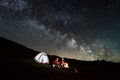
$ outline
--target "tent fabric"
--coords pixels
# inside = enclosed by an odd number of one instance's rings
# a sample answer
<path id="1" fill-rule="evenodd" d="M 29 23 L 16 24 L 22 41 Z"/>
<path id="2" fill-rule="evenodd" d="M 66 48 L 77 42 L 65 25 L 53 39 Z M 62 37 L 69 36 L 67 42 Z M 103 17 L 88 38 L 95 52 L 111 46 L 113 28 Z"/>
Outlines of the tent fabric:
<path id="1" fill-rule="evenodd" d="M 49 59 L 46 53 L 42 52 L 38 54 L 37 54 L 34 59 L 35 61 L 39 63 L 42 63 L 47 64 L 45 63 L 49 64 Z"/>

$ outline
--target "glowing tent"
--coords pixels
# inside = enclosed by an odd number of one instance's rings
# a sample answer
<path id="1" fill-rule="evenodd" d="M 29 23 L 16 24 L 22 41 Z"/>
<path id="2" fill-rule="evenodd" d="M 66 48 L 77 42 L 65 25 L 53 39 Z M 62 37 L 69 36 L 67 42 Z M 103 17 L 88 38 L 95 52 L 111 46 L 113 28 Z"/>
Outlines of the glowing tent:
<path id="1" fill-rule="evenodd" d="M 46 53 L 42 52 L 38 54 L 37 54 L 34 59 L 36 62 L 45 64 L 49 64 L 49 59 Z"/>

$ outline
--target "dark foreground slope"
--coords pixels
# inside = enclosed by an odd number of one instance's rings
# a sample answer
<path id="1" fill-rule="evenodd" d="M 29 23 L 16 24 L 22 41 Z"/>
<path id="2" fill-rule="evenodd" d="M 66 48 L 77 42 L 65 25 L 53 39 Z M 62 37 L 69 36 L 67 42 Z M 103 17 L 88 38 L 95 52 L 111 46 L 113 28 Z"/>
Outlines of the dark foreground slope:
<path id="1" fill-rule="evenodd" d="M 50 63 L 49 65 L 45 65 L 36 63 L 33 59 L 34 57 L 38 52 L 27 48 L 18 44 L 3 38 L 0 38 L 0 45 L 1 63 L 1 70 L 2 74 L 1 78 L 3 78 L 3 80 L 7 79 L 14 80 L 49 80 L 118 80 L 120 79 L 119 76 L 120 68 L 119 63 L 115 63 L 103 61 L 94 61 L 92 62 L 80 61 L 69 59 L 64 59 L 68 62 L 69 62 L 70 69 L 52 68 L 50 64 L 52 63 L 52 61 L 58 56 L 50 56 L 49 54 Z M 77 69 L 78 73 L 76 73 L 75 74 L 74 69 Z"/>

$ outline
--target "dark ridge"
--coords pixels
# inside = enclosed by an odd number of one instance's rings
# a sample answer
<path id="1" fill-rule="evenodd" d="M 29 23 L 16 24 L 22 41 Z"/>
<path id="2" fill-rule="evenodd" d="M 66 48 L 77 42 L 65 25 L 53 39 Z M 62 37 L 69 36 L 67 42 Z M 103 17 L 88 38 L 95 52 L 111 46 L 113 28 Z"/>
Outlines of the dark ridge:
<path id="1" fill-rule="evenodd" d="M 28 48 L 22 45 L 17 43 L 4 38 L 0 37 L 0 46 L 1 50 L 0 50 L 2 55 L 3 55 L 1 58 L 5 58 L 3 56 L 6 56 L 7 57 L 6 60 L 10 60 L 15 58 L 19 58 L 23 57 L 33 59 L 35 55 L 39 53 L 39 52 Z M 72 64 L 73 63 L 79 63 L 81 65 L 92 65 L 90 64 L 95 65 L 107 65 L 118 64 L 120 63 L 108 62 L 104 60 L 98 61 L 100 60 L 92 61 L 83 61 L 72 59 L 66 58 L 64 59 Z M 48 55 L 50 59 L 50 63 L 52 63 L 54 59 L 58 57 L 59 58 L 61 59 L 61 57 L 54 55 Z"/>
<path id="2" fill-rule="evenodd" d="M 5 57 L 5 55 L 9 57 L 7 58 L 12 58 L 10 59 L 17 57 L 21 57 L 19 56 L 25 57 L 26 56 L 33 58 L 33 55 L 35 55 L 39 52 L 37 51 L 35 51 L 26 47 L 21 45 L 17 43 L 4 38 L 1 38 L 0 36 L 0 41 L 1 55 L 2 53 Z M 32 56 L 30 56 L 30 55 L 31 55 Z"/>

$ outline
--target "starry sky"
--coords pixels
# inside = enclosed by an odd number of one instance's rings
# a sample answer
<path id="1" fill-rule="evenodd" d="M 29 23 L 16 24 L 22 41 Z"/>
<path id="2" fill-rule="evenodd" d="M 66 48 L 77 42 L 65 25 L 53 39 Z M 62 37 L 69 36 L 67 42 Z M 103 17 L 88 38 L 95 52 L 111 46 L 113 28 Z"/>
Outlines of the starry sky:
<path id="1" fill-rule="evenodd" d="M 0 0 L 0 36 L 16 42 L 29 48 L 52 55 L 57 55 L 63 57 L 71 58 L 79 60 L 85 60 L 89 61 L 98 60 L 104 60 L 116 62 L 120 62 L 120 36 L 119 38 L 120 32 L 120 0 Z"/>

